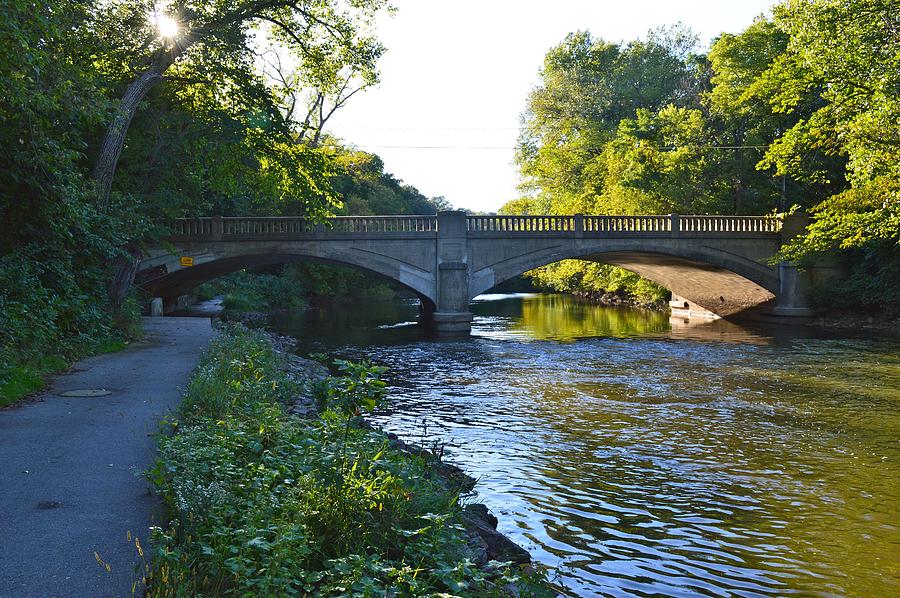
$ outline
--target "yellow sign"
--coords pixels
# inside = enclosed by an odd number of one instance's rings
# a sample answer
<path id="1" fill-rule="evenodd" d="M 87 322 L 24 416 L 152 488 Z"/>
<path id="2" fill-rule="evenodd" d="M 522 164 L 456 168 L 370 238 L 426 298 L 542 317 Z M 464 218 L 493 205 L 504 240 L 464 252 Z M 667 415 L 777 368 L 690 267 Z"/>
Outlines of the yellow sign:
<path id="1" fill-rule="evenodd" d="M 190 267 L 194 265 L 194 258 L 192 257 L 187 256 L 183 256 L 180 258 L 180 262 L 181 266 L 186 267 Z"/>

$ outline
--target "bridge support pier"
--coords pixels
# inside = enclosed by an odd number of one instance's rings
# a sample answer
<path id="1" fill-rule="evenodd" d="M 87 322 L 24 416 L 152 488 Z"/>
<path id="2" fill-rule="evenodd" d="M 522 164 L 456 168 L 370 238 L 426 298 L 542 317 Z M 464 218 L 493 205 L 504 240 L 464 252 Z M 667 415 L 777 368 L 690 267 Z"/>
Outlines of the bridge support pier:
<path id="1" fill-rule="evenodd" d="M 467 242 L 466 213 L 461 211 L 447 211 L 438 213 L 437 260 L 437 308 L 432 317 L 438 335 L 465 335 L 470 332 L 473 315 L 469 310 L 469 270 Z"/>

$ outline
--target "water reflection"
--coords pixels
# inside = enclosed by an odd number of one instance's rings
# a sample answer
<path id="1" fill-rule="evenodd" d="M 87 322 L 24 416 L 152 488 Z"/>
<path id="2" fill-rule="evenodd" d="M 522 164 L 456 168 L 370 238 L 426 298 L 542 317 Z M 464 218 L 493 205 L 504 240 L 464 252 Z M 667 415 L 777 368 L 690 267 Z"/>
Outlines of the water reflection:
<path id="1" fill-rule="evenodd" d="M 891 339 L 838 338 L 716 322 L 688 329 L 671 326 L 666 316 L 646 311 L 585 306 L 565 297 L 519 296 L 478 302 L 473 338 L 450 341 L 430 340 L 418 326 L 390 326 L 415 320 L 415 305 L 371 310 L 331 310 L 279 322 L 279 328 L 303 337 L 306 349 L 335 351 L 347 357 L 367 357 L 389 366 L 392 403 L 375 418 L 386 428 L 415 441 L 425 437 L 447 443 L 451 457 L 479 479 L 478 494 L 500 517 L 502 529 L 529 548 L 538 560 L 561 570 L 560 582 L 574 594 L 630 596 L 663 595 L 900 595 L 900 343 Z"/>
<path id="2" fill-rule="evenodd" d="M 667 313 L 625 307 L 613 309 L 590 304 L 566 295 L 540 294 L 525 294 L 512 296 L 483 295 L 473 302 L 473 311 L 480 320 L 475 327 L 474 334 L 488 338 L 513 338 L 572 342 L 578 339 L 598 336 L 613 337 L 627 337 L 666 333 L 669 329 L 669 317 Z"/>

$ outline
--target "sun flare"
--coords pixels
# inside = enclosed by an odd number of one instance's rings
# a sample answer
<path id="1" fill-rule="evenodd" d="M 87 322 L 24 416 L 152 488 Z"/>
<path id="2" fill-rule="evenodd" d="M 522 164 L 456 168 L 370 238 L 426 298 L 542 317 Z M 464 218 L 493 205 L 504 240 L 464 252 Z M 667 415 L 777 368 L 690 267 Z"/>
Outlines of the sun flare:
<path id="1" fill-rule="evenodd" d="M 163 13 L 157 13 L 154 17 L 155 24 L 160 36 L 164 38 L 171 39 L 177 36 L 179 29 L 179 25 L 177 21 L 170 16 Z"/>

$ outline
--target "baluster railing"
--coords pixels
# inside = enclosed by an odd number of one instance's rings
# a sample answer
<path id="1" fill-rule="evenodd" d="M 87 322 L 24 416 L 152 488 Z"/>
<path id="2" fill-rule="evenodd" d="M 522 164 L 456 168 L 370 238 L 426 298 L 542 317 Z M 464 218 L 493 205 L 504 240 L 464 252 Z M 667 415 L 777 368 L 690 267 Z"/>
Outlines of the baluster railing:
<path id="1" fill-rule="evenodd" d="M 672 234 L 689 235 L 721 234 L 726 235 L 759 234 L 772 234 L 780 231 L 782 222 L 779 218 L 764 216 L 721 216 L 672 214 L 643 216 L 619 215 L 585 216 L 537 215 L 513 215 L 467 216 L 466 221 L 467 231 L 471 233 L 541 234 L 612 235 Z M 407 234 L 436 233 L 438 229 L 438 217 L 425 215 L 401 216 L 352 216 L 331 218 L 319 225 L 300 217 L 190 218 L 173 220 L 169 223 L 173 239 L 280 238 L 300 237 L 316 234 Z"/>

